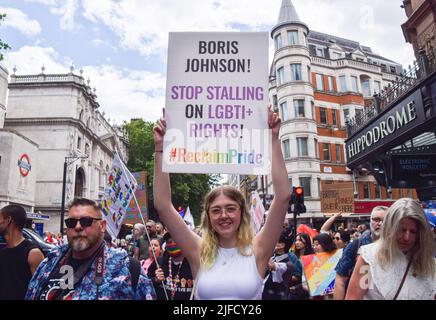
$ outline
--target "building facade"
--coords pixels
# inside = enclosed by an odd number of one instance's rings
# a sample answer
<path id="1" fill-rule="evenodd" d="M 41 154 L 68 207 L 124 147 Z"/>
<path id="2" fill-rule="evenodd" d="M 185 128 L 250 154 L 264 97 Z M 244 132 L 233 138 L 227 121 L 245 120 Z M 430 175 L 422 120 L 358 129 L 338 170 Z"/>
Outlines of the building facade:
<path id="1" fill-rule="evenodd" d="M 404 0 L 402 6 L 404 9 L 408 19 L 402 26 L 403 31 L 406 41 L 412 44 L 417 61 L 419 58 L 419 51 L 423 50 L 428 57 L 436 47 L 436 0 Z"/>
<path id="2" fill-rule="evenodd" d="M 41 212 L 50 216 L 50 221 L 46 223 L 47 230 L 54 231 L 60 230 L 60 212 L 62 200 L 63 174 L 64 163 L 67 163 L 65 187 L 66 191 L 65 201 L 67 205 L 76 195 L 98 200 L 104 189 L 107 175 L 111 167 L 113 152 L 117 151 L 123 160 L 127 160 L 127 142 L 126 134 L 119 128 L 110 124 L 99 111 L 99 105 L 95 91 L 91 89 L 89 81 L 85 81 L 81 75 L 74 74 L 71 67 L 71 72 L 66 74 L 46 74 L 42 73 L 35 75 L 16 75 L 15 71 L 10 77 L 7 111 L 4 120 L 4 128 L 26 138 L 37 146 L 37 150 L 32 157 L 32 173 L 34 173 L 34 203 L 28 211 Z"/>
<path id="3" fill-rule="evenodd" d="M 347 168 L 344 143 L 347 136 L 346 123 L 348 119 L 364 112 L 366 106 L 374 101 L 374 94 L 380 93 L 384 87 L 390 84 L 403 70 L 401 65 L 374 53 L 371 48 L 362 45 L 358 42 L 310 30 L 308 25 L 300 20 L 291 0 L 283 0 L 277 24 L 270 33 L 275 45 L 274 57 L 270 72 L 269 97 L 274 107 L 280 114 L 282 121 L 280 136 L 289 179 L 291 186 L 303 186 L 305 191 L 305 201 L 307 212 L 300 217 L 310 219 L 323 218 L 342 208 L 358 217 L 369 215 L 372 207 L 382 202 L 388 203 L 399 197 L 416 195 L 412 189 L 400 189 L 388 190 L 378 184 L 369 171 L 357 169 L 352 171 Z M 337 189 L 336 185 L 344 186 L 344 192 L 337 192 L 336 206 L 329 197 L 330 190 Z M 274 193 L 270 185 L 268 193 Z M 361 210 L 355 210 L 356 204 Z M 342 194 L 348 195 L 342 199 Z"/>

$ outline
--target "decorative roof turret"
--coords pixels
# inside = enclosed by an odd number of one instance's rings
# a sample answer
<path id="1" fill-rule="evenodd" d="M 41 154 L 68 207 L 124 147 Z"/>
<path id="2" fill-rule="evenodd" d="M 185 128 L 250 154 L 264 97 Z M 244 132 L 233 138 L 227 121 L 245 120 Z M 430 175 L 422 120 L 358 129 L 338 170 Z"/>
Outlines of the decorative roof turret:
<path id="1" fill-rule="evenodd" d="M 271 32 L 271 36 L 273 36 L 274 32 L 279 28 L 286 25 L 293 24 L 297 24 L 302 26 L 306 28 L 309 33 L 309 29 L 307 25 L 301 21 L 294 6 L 293 5 L 291 0 L 282 0 L 281 8 L 280 9 L 278 21 L 276 26 L 274 27 L 273 28 Z"/>

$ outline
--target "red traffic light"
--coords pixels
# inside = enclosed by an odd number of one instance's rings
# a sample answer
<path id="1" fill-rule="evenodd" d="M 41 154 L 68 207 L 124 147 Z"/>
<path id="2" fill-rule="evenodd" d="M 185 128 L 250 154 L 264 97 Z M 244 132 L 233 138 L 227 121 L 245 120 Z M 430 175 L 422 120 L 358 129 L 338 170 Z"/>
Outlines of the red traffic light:
<path id="1" fill-rule="evenodd" d="M 302 195 L 304 192 L 302 187 L 296 187 L 295 190 L 296 195 Z"/>

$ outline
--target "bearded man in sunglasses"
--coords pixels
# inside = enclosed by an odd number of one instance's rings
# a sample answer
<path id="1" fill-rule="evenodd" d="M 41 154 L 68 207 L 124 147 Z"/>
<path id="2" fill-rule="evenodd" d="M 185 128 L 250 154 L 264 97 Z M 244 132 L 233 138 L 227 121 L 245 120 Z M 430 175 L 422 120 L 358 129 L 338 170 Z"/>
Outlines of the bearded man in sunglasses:
<path id="1" fill-rule="evenodd" d="M 129 256 L 126 251 L 109 247 L 104 240 L 104 236 L 106 229 L 106 221 L 102 220 L 102 208 L 94 201 L 83 198 L 75 198 L 68 208 L 68 217 L 65 221 L 68 244 L 59 247 L 51 251 L 35 272 L 30 282 L 28 291 L 26 295 L 26 300 L 150 300 L 155 299 L 155 292 L 152 283 L 140 266 L 139 261 Z"/>

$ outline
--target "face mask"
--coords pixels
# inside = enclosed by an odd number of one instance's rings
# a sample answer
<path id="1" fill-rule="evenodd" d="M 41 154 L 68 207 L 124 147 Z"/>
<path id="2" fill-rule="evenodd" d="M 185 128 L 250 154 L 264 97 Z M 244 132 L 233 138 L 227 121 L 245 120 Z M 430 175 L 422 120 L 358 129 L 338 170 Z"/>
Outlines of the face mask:
<path id="1" fill-rule="evenodd" d="M 178 244 L 167 244 L 166 247 L 166 249 L 171 257 L 174 258 L 176 258 L 182 255 L 182 251 L 181 250 L 177 245 Z"/>

